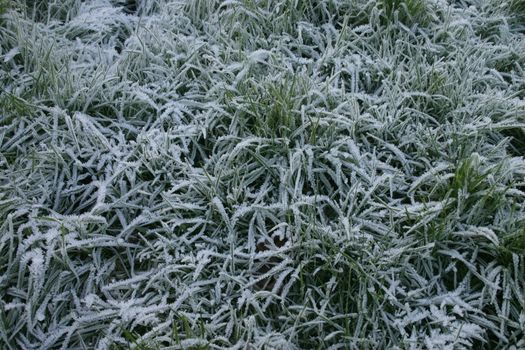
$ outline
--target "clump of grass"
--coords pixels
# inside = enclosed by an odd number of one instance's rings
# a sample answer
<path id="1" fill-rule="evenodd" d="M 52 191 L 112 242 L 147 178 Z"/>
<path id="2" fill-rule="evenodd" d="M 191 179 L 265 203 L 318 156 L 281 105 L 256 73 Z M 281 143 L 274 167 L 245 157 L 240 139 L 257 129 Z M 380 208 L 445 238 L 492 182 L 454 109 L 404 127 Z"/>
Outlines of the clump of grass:
<path id="1" fill-rule="evenodd" d="M 410 25 L 418 24 L 421 26 L 426 26 L 431 20 L 431 12 L 430 4 L 425 0 L 380 0 L 378 4 L 384 15 L 387 20 L 391 21 L 395 18 L 406 25 L 412 26 Z"/>
<path id="2" fill-rule="evenodd" d="M 272 138 L 276 138 L 289 137 L 300 125 L 300 109 L 302 104 L 306 102 L 308 87 L 303 80 L 297 76 L 281 78 L 276 81 L 271 80 L 263 82 L 261 85 L 254 85 L 248 82 L 247 84 L 252 86 L 243 88 L 248 90 L 242 98 L 247 109 L 246 113 L 238 118 L 243 118 L 250 132 L 258 136 Z"/>
<path id="3" fill-rule="evenodd" d="M 0 3 L 0 15 L 2 15 L 6 13 L 12 6 L 12 4 L 10 0 L 1 0 Z"/>
<path id="4" fill-rule="evenodd" d="M 516 16 L 518 18 L 524 18 L 525 16 L 525 1 L 521 0 L 513 0 L 509 1 L 508 6 L 509 11 L 512 16 Z"/>
<path id="5" fill-rule="evenodd" d="M 42 22 L 57 21 L 66 22 L 78 13 L 78 10 L 80 6 L 80 1 L 76 0 L 66 0 L 62 1 L 54 0 L 47 1 L 39 0 L 25 0 L 23 6 L 26 10 L 28 15 L 36 21 Z"/>
<path id="6" fill-rule="evenodd" d="M 13 122 L 13 120 L 17 118 L 30 116 L 34 111 L 34 107 L 32 106 L 26 101 L 8 92 L 5 92 L 0 95 L 0 112 L 2 115 L 0 118 L 0 125 L 8 125 Z"/>

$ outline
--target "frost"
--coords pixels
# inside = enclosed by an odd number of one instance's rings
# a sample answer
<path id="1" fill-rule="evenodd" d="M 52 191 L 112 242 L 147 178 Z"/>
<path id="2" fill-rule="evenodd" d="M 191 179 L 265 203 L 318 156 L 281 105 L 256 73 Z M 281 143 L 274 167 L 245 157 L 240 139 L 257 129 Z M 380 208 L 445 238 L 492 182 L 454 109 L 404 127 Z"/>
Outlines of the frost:
<path id="1" fill-rule="evenodd" d="M 523 157 L 525 44 L 520 10 L 513 1 L 336 1 L 78 0 L 59 1 L 26 1 L 24 6 L 7 6 L 0 18 L 0 349 L 99 349 L 122 348 L 303 349 L 416 349 L 523 348 L 525 335 L 524 288 L 525 161 Z"/>

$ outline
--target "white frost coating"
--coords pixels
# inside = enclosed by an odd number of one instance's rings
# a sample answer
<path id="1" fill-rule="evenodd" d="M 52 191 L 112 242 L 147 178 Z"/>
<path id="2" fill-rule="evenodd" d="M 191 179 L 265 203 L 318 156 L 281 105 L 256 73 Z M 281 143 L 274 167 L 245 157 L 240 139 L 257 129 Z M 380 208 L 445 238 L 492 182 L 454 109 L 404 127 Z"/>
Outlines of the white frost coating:
<path id="1" fill-rule="evenodd" d="M 8 12 L 0 18 L 0 348 L 33 350 L 134 348 L 287 349 L 416 349 L 525 348 L 524 260 L 525 186 L 524 134 L 525 38 L 519 1 L 488 2 L 425 0 L 206 1 L 202 0 L 69 0 L 65 1 L 26 1 L 23 8 L 1 0 Z"/>

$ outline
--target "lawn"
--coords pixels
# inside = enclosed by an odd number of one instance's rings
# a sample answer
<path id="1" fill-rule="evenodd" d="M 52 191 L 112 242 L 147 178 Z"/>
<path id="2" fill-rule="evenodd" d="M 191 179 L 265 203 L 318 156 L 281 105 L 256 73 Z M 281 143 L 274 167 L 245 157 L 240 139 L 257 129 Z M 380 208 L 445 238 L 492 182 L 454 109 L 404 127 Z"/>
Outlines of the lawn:
<path id="1" fill-rule="evenodd" d="M 0 350 L 136 349 L 524 349 L 525 342 L 525 0 L 0 0 Z"/>

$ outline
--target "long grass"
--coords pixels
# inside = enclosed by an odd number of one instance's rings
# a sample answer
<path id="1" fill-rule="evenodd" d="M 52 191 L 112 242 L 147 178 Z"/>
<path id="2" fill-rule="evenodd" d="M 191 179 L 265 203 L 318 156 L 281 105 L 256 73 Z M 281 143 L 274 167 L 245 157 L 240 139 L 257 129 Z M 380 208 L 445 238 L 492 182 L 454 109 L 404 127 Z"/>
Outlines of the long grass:
<path id="1" fill-rule="evenodd" d="M 525 347 L 525 94 L 523 1 L 341 0 L 178 0 L 0 1 L 0 349 L 519 349 Z"/>

